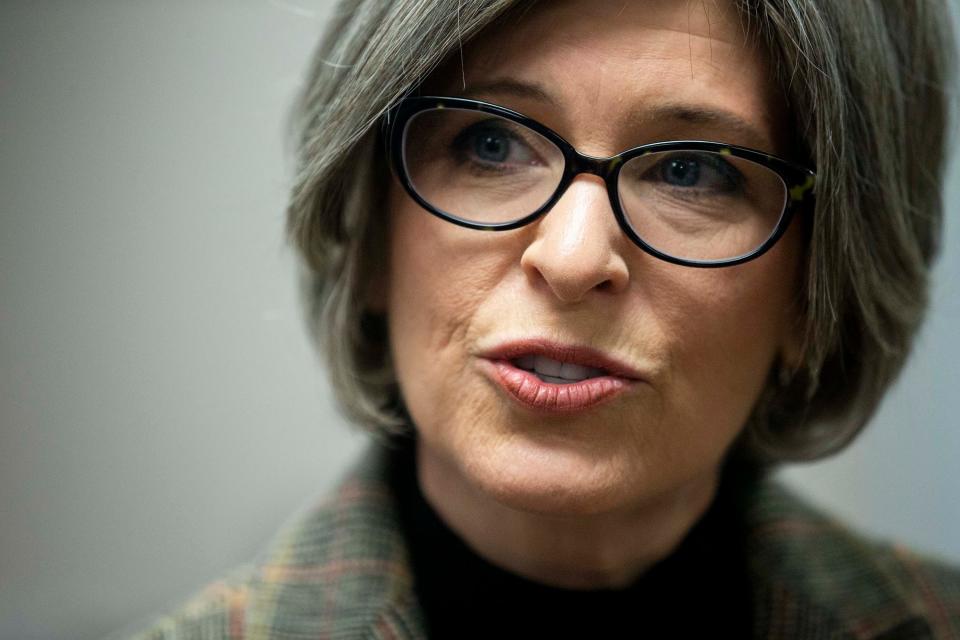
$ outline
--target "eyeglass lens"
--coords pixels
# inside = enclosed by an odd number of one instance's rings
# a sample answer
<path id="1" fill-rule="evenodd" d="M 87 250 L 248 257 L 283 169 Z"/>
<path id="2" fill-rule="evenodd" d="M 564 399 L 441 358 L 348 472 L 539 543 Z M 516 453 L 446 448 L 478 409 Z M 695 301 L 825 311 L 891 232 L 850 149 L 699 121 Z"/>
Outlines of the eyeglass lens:
<path id="1" fill-rule="evenodd" d="M 767 167 L 729 154 L 697 150 L 673 150 L 643 154 L 626 161 L 621 169 L 617 189 L 620 206 L 632 229 L 648 244 L 669 255 L 687 260 L 723 260 L 749 253 L 764 243 L 773 233 L 785 208 L 788 190 L 779 175 Z M 500 116 L 472 110 L 445 108 L 422 111 L 410 118 L 404 132 L 402 153 L 405 171 L 416 192 L 436 209 L 472 222 L 491 224 L 517 221 L 540 209 L 554 193 L 564 174 L 564 154 L 554 143 L 528 127 Z"/>

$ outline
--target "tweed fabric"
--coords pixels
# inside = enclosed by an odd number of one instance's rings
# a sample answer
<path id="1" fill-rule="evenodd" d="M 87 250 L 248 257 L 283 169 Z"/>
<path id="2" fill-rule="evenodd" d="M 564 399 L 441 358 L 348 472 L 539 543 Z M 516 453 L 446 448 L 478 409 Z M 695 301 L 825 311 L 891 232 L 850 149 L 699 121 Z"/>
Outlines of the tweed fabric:
<path id="1" fill-rule="evenodd" d="M 375 440 L 329 495 L 287 521 L 261 558 L 212 583 L 129 638 L 136 640 L 293 640 L 426 639 L 423 614 L 414 594 L 408 547 L 400 525 L 396 497 L 388 480 L 389 441 Z M 758 484 L 745 503 L 749 572 L 754 598 L 753 628 L 756 638 L 814 640 L 824 639 L 879 640 L 960 639 L 960 569 L 938 559 L 856 533 L 798 496 L 773 477 Z M 469 637 L 469 621 L 464 621 L 464 637 Z"/>

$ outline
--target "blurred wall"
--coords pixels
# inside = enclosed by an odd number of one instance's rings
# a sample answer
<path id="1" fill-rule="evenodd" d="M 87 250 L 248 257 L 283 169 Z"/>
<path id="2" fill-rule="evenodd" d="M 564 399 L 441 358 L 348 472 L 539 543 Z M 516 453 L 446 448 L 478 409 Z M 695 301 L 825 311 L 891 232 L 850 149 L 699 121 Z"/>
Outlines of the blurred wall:
<path id="1" fill-rule="evenodd" d="M 320 0 L 44 2 L 7 0 L 0 5 L 0 639 L 91 639 L 164 610 L 198 587 L 254 555 L 289 514 L 330 486 L 364 443 L 333 411 L 323 374 L 305 336 L 294 287 L 294 262 L 281 233 L 290 165 L 283 147 L 283 118 L 331 3 Z M 947 244 L 937 271 L 932 314 L 908 369 L 863 439 L 832 461 L 791 469 L 789 480 L 857 526 L 960 561 L 960 444 L 959 415 L 960 229 L 960 173 L 953 167 Z"/>

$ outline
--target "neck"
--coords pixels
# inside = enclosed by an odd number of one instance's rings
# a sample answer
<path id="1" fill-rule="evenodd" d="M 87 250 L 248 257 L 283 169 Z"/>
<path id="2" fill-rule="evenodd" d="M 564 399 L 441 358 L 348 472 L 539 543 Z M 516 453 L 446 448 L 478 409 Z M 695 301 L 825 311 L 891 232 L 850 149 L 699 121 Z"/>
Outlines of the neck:
<path id="1" fill-rule="evenodd" d="M 468 481 L 455 465 L 437 455 L 432 455 L 418 440 L 417 449 L 417 477 L 424 497 L 438 515 L 473 551 L 493 564 L 535 582 L 568 589 L 620 589 L 628 586 L 655 564 L 673 551 L 711 504 L 717 488 L 717 474 L 699 478 L 670 494 L 624 510 L 573 517 L 530 512 L 513 508 L 489 497 Z"/>

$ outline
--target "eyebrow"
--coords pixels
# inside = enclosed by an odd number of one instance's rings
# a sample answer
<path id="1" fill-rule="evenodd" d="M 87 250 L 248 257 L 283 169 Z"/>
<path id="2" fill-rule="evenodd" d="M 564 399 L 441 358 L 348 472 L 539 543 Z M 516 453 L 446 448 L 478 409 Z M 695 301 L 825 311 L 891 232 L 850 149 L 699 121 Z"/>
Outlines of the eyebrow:
<path id="1" fill-rule="evenodd" d="M 513 96 L 519 98 L 527 98 L 544 102 L 555 107 L 560 106 L 550 93 L 538 84 L 523 82 L 509 78 L 501 78 L 496 80 L 470 85 L 463 93 L 464 97 L 469 97 L 484 93 L 499 93 Z"/>
<path id="2" fill-rule="evenodd" d="M 461 92 L 464 97 L 475 97 L 480 94 L 487 94 L 491 93 L 508 95 L 516 97 L 536 100 L 556 107 L 560 106 L 550 93 L 538 84 L 525 82 L 509 78 L 503 78 L 471 85 Z"/>
<path id="3" fill-rule="evenodd" d="M 658 121 L 675 122 L 694 125 L 702 125 L 729 133 L 757 147 L 772 145 L 773 141 L 761 129 L 739 116 L 729 111 L 701 105 L 693 105 L 685 103 L 661 103 L 630 114 L 628 119 L 632 124 L 643 125 Z M 461 92 L 463 96 L 477 99 L 481 95 L 497 94 L 538 101 L 559 109 L 562 105 L 545 88 L 540 85 L 509 78 L 501 78 L 471 85 Z"/>

